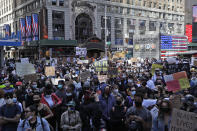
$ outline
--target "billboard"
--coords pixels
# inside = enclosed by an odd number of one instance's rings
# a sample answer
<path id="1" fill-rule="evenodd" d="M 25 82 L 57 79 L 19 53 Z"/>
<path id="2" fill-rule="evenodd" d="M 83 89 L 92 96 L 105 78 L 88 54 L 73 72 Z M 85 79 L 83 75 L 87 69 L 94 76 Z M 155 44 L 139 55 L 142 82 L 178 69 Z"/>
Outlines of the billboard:
<path id="1" fill-rule="evenodd" d="M 159 59 L 160 54 L 159 49 L 159 34 L 155 34 L 157 35 L 134 35 L 133 44 L 134 44 L 133 49 L 133 57 L 150 58 L 154 58 Z"/>
<path id="2" fill-rule="evenodd" d="M 197 42 L 197 5 L 193 6 L 193 30 L 192 28 L 193 32 L 192 35 L 193 37 L 192 42 Z"/>
<path id="3" fill-rule="evenodd" d="M 192 25 L 191 24 L 187 24 L 186 27 L 186 35 L 188 38 L 188 42 L 190 42 L 191 44 L 192 40 Z"/>

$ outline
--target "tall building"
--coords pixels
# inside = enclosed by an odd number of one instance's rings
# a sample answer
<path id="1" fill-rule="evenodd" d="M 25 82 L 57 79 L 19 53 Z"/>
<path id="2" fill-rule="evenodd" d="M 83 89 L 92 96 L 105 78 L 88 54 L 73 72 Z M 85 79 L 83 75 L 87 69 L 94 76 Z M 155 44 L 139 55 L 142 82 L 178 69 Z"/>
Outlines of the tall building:
<path id="1" fill-rule="evenodd" d="M 44 27 L 45 25 L 47 29 L 48 39 L 53 40 L 76 40 L 80 43 L 82 43 L 95 34 L 99 38 L 106 41 L 111 43 L 111 48 L 132 48 L 134 34 L 142 35 L 151 34 L 157 34 L 162 33 L 182 35 L 184 34 L 185 0 L 110 0 L 43 0 L 0 0 L 0 5 L 4 6 L 0 10 L 0 26 L 2 29 L 5 24 L 10 24 L 12 33 L 19 30 L 19 18 L 23 18 L 26 16 L 30 16 L 32 13 L 45 14 L 41 22 L 45 21 Z M 42 7 L 45 10 L 41 10 Z M 41 28 L 41 33 L 43 33 Z"/>
<path id="2" fill-rule="evenodd" d="M 192 18 L 193 16 L 192 17 L 193 12 L 192 7 L 193 5 L 197 5 L 197 1 L 195 0 L 186 0 L 185 3 L 185 23 L 188 24 L 192 24 Z"/>

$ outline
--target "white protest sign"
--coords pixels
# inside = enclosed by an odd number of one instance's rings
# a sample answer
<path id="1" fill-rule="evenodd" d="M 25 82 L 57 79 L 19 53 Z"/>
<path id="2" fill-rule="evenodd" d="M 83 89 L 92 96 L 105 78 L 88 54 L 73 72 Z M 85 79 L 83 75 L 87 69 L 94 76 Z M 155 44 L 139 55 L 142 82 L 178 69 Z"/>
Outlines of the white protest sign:
<path id="1" fill-rule="evenodd" d="M 176 58 L 172 57 L 171 57 L 167 58 L 167 60 L 168 64 L 172 64 L 176 63 Z"/>
<path id="2" fill-rule="evenodd" d="M 63 81 L 65 81 L 65 79 L 52 78 L 51 80 L 53 85 L 58 85 L 58 82 L 62 80 Z"/>
<path id="3" fill-rule="evenodd" d="M 77 61 L 77 64 L 88 64 L 89 62 L 89 60 L 81 60 Z"/>
<path id="4" fill-rule="evenodd" d="M 197 127 L 195 123 L 197 122 L 196 115 L 195 113 L 187 112 L 188 111 L 179 110 L 174 108 L 172 113 L 172 117 L 170 118 L 172 118 L 169 131 L 195 131 L 193 130 L 197 129 L 196 127 Z"/>
<path id="5" fill-rule="evenodd" d="M 29 63 L 29 58 L 19 58 L 21 59 L 21 63 Z"/>
<path id="6" fill-rule="evenodd" d="M 151 110 L 150 112 L 152 116 L 153 119 L 157 117 L 158 115 L 159 110 L 155 105 Z"/>
<path id="7" fill-rule="evenodd" d="M 82 48 L 76 47 L 76 55 L 79 56 L 85 57 L 87 54 L 87 49 L 86 48 Z"/>
<path id="8" fill-rule="evenodd" d="M 16 74 L 21 77 L 22 76 L 31 74 L 35 74 L 36 73 L 35 70 L 34 65 L 29 63 L 16 63 Z"/>
<path id="9" fill-rule="evenodd" d="M 107 80 L 107 75 L 98 75 L 98 79 L 100 83 L 108 81 Z"/>

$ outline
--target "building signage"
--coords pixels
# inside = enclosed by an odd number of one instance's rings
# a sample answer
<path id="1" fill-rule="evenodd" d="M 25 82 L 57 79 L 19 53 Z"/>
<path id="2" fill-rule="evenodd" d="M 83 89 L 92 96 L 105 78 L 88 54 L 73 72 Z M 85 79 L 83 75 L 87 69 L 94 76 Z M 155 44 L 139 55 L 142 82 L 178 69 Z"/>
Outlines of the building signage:
<path id="1" fill-rule="evenodd" d="M 158 60 L 159 56 L 159 34 L 157 35 L 143 35 L 145 36 L 134 35 L 134 36 L 133 45 L 134 43 L 133 50 L 133 57 L 149 58 L 157 58 Z"/>

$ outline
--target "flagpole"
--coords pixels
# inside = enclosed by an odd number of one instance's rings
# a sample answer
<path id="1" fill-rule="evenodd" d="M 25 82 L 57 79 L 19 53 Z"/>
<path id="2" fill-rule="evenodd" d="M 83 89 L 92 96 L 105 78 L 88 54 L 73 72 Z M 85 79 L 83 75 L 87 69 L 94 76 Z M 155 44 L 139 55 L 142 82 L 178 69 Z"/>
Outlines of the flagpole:
<path id="1" fill-rule="evenodd" d="M 105 6 L 105 58 L 107 58 L 107 22 L 106 9 L 106 4 Z"/>

